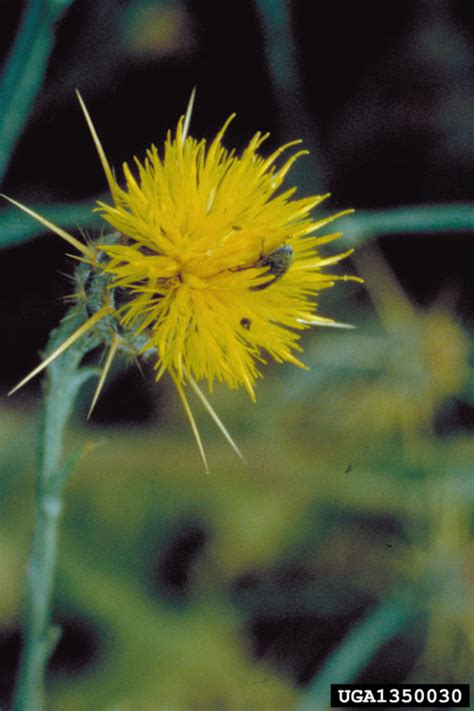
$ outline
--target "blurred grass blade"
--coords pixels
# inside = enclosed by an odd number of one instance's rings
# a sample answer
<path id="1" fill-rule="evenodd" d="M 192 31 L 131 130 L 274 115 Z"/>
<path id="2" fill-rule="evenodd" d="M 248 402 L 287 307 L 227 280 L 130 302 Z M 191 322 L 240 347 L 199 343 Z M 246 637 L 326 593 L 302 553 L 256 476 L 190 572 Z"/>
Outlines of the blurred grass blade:
<path id="1" fill-rule="evenodd" d="M 38 204 L 31 206 L 34 210 L 56 224 L 65 229 L 79 229 L 83 230 L 98 229 L 104 224 L 98 213 L 93 212 L 94 199 L 83 203 L 63 204 L 54 205 L 48 204 Z M 12 247 L 28 241 L 48 231 L 43 226 L 16 208 L 7 208 L 0 211 L 0 248 Z"/>
<path id="2" fill-rule="evenodd" d="M 18 33 L 0 77 L 0 182 L 4 177 L 10 158 L 22 132 L 42 84 L 50 55 L 54 45 L 54 24 L 70 4 L 71 0 L 29 0 L 24 11 Z"/>
<path id="3" fill-rule="evenodd" d="M 382 210 L 357 210 L 355 214 L 338 219 L 337 226 L 344 234 L 344 243 L 352 246 L 357 246 L 373 238 L 401 234 L 423 234 L 463 232 L 474 232 L 474 203 L 453 203 L 449 204 L 404 206 Z"/>
<path id="4" fill-rule="evenodd" d="M 311 163 L 297 162 L 292 171 L 293 179 L 303 192 L 323 192 L 324 182 L 321 151 L 318 149 L 315 126 L 313 125 L 306 109 L 298 66 L 294 37 L 292 30 L 291 4 L 283 0 L 254 0 L 261 19 L 265 40 L 264 44 L 266 61 L 278 107 L 277 113 L 282 141 L 301 138 L 311 155 Z M 293 134 L 298 125 L 298 135 Z"/>
<path id="5" fill-rule="evenodd" d="M 405 627 L 415 614 L 411 600 L 411 595 L 406 591 L 385 601 L 372 611 L 361 621 L 355 624 L 353 628 L 344 639 L 321 668 L 307 690 L 302 700 L 296 711 L 322 711 L 330 706 L 330 685 L 350 683 L 355 680 L 377 651 Z"/>

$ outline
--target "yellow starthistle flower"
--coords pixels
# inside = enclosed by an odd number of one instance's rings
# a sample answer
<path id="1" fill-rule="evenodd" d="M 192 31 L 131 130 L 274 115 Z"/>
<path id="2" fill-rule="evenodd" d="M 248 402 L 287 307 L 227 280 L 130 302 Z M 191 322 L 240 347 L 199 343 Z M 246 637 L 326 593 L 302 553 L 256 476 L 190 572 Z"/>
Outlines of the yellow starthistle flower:
<path id="1" fill-rule="evenodd" d="M 102 319 L 113 317 L 120 325 L 121 332 L 109 340 L 110 349 L 96 393 L 97 397 L 114 356 L 126 334 L 142 337 L 141 352 L 154 352 L 157 381 L 168 371 L 175 383 L 203 454 L 200 438 L 183 389 L 188 383 L 195 391 L 232 445 L 236 447 L 196 382 L 206 380 L 210 390 L 216 379 L 234 389 L 243 385 L 255 401 L 254 385 L 261 374 L 259 367 L 268 358 L 305 367 L 296 354 L 302 350 L 298 342 L 302 331 L 313 325 L 338 325 L 318 315 L 315 297 L 339 279 L 352 279 L 324 273 L 322 268 L 335 264 L 351 252 L 323 258 L 317 251 L 319 246 L 341 235 L 313 236 L 315 231 L 344 213 L 314 221 L 310 212 L 328 196 L 294 199 L 295 188 L 281 190 L 285 177 L 297 158 L 308 152 L 300 149 L 278 167 L 279 156 L 301 141 L 289 142 L 265 158 L 258 153 L 268 134 L 256 133 L 240 156 L 221 145 L 232 115 L 211 143 L 188 136 L 193 97 L 173 136 L 169 131 L 162 155 L 152 145 L 142 163 L 135 158 L 135 177 L 126 162 L 123 166 L 124 182 L 123 188 L 114 176 L 83 101 L 78 95 L 110 188 L 113 204 L 98 202 L 98 211 L 120 236 L 115 244 L 106 239 L 87 246 L 23 206 L 18 205 L 80 250 L 94 272 L 108 277 L 110 291 L 120 292 L 121 298 L 97 308 L 79 335 Z M 24 384 L 60 353 L 53 354 L 19 384 Z"/>

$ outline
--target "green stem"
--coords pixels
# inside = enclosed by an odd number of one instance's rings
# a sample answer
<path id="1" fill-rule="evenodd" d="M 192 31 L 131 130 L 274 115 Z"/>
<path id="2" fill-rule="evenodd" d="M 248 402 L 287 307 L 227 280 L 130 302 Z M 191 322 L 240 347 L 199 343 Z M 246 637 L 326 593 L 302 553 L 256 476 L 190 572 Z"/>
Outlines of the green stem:
<path id="1" fill-rule="evenodd" d="M 23 15 L 19 31 L 0 78 L 0 182 L 6 171 L 10 157 L 21 134 L 35 100 L 41 87 L 50 55 L 54 45 L 54 25 L 72 0 L 29 0 Z"/>
<path id="2" fill-rule="evenodd" d="M 51 627 L 51 602 L 56 560 L 58 528 L 63 506 L 63 492 L 71 468 L 67 463 L 61 467 L 63 433 L 81 385 L 92 373 L 92 369 L 79 369 L 80 363 L 86 352 L 98 344 L 94 337 L 86 335 L 77 341 L 48 367 L 44 390 L 44 405 L 40 432 L 35 492 L 36 506 L 32 549 L 26 576 L 26 590 L 24 632 L 24 640 L 13 704 L 13 711 L 40 711 L 44 705 L 44 681 L 47 664 L 59 635 L 58 631 Z M 52 352 L 85 321 L 86 315 L 83 308 L 74 307 L 51 335 L 46 353 Z"/>

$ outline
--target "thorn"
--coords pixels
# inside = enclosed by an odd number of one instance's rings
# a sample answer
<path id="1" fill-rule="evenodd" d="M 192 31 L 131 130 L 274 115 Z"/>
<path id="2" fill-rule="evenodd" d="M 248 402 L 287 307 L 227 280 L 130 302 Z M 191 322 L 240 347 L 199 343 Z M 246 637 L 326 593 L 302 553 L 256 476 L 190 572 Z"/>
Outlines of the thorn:
<path id="1" fill-rule="evenodd" d="M 109 307 L 104 307 L 91 317 L 70 336 L 44 360 L 9 392 L 8 396 L 13 394 L 43 370 L 84 334 L 94 326 L 100 319 L 104 317 L 109 310 Z"/>
<path id="2" fill-rule="evenodd" d="M 195 98 L 196 92 L 196 87 L 194 87 L 191 93 L 188 103 L 185 115 L 183 127 L 182 139 L 184 144 L 187 137 L 189 129 Z"/>
<path id="3" fill-rule="evenodd" d="M 115 179 L 96 131 L 89 113 L 81 96 L 77 89 L 76 93 L 94 143 L 106 177 L 112 196 L 115 200 L 118 189 Z"/>
<path id="4" fill-rule="evenodd" d="M 219 429 L 232 448 L 244 463 L 248 464 L 225 426 L 192 376 L 187 371 L 186 375 L 192 387 L 202 402 Z"/>
<path id="5" fill-rule="evenodd" d="M 304 324 L 305 325 L 326 327 L 346 329 L 353 329 L 357 328 L 355 325 L 339 322 L 316 318 L 313 320 L 297 319 L 298 323 Z"/>
<path id="6" fill-rule="evenodd" d="M 209 474 L 209 469 L 203 446 L 201 438 L 194 418 L 190 407 L 182 386 L 175 374 L 171 372 L 171 376 L 174 382 L 183 405 L 201 455 L 205 468 L 206 474 Z"/>
<path id="7" fill-rule="evenodd" d="M 102 390 L 107 376 L 109 372 L 115 355 L 119 344 L 119 338 L 114 338 L 112 342 L 97 385 L 87 416 L 88 421 L 91 416 L 99 396 Z"/>
<path id="8" fill-rule="evenodd" d="M 35 219 L 41 224 L 59 236 L 85 255 L 90 260 L 95 260 L 95 251 L 83 244 L 73 236 L 51 222 L 47 219 L 21 203 L 9 197 L 4 194 L 0 194 L 1 198 L 2 197 L 21 210 Z"/>

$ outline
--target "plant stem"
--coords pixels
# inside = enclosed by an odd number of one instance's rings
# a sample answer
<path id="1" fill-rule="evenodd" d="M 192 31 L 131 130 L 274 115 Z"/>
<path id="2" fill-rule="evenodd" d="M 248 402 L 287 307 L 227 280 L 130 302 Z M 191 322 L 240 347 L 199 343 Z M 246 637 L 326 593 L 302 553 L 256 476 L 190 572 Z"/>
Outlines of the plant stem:
<path id="1" fill-rule="evenodd" d="M 26 591 L 24 629 L 24 641 L 12 707 L 13 711 L 40 711 L 44 706 L 44 681 L 47 664 L 59 636 L 59 630 L 51 627 L 51 601 L 56 562 L 58 528 L 63 506 L 63 492 L 72 467 L 70 460 L 61 466 L 63 433 L 81 384 L 95 371 L 89 368 L 80 369 L 80 363 L 85 353 L 97 345 L 96 338 L 89 334 L 78 340 L 64 353 L 49 365 L 44 383 L 44 402 L 39 440 L 37 468 L 35 478 L 35 519 L 32 548 L 26 576 Z M 63 343 L 87 318 L 84 308 L 75 306 L 50 335 L 46 355 Z"/>

